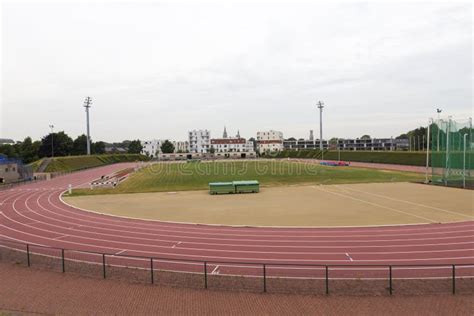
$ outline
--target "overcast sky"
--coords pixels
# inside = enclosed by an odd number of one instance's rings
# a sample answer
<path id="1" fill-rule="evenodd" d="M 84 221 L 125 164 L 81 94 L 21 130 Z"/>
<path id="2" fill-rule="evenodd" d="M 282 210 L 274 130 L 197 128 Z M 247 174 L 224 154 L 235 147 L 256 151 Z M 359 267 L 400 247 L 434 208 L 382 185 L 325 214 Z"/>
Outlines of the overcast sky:
<path id="1" fill-rule="evenodd" d="M 428 118 L 436 115 L 436 108 L 441 107 L 445 113 L 461 120 L 473 115 L 473 8 L 471 4 L 408 3 L 378 4 L 372 2 L 327 4 L 167 4 L 110 2 L 73 4 L 45 3 L 27 4 L 10 1 L 3 3 L 1 16 L 2 78 L 0 136 L 20 140 L 27 136 L 37 139 L 46 134 L 50 124 L 74 137 L 85 132 L 85 114 L 82 104 L 86 96 L 92 96 L 91 121 L 92 140 L 119 141 L 125 139 L 169 138 L 184 141 L 189 129 L 210 129 L 212 137 L 220 137 L 225 124 L 230 135 L 240 130 L 242 137 L 253 137 L 258 130 L 273 129 L 282 131 L 285 137 L 308 137 L 310 128 L 319 136 L 319 115 L 315 106 L 318 100 L 324 101 L 324 137 L 359 137 L 364 134 L 379 137 L 390 137 L 427 123 Z"/>

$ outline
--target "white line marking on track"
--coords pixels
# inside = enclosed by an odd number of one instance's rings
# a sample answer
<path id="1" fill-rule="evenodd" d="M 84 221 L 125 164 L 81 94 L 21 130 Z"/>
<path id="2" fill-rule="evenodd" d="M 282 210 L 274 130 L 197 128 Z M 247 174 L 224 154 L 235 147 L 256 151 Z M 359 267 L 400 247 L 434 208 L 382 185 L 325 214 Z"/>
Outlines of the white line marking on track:
<path id="1" fill-rule="evenodd" d="M 174 244 L 171 248 L 174 248 L 182 243 L 180 240 L 178 243 Z"/>
<path id="2" fill-rule="evenodd" d="M 119 255 L 127 251 L 127 250 L 124 249 L 124 250 L 119 251 L 115 253 L 115 255 Z"/>
<path id="3" fill-rule="evenodd" d="M 70 236 L 68 235 L 64 235 L 54 238 L 53 239 L 53 240 L 57 240 Z"/>
<path id="4" fill-rule="evenodd" d="M 352 263 L 353 259 L 349 254 L 350 253 L 345 253 L 345 254 Z"/>
<path id="5" fill-rule="evenodd" d="M 215 275 L 213 274 L 219 274 L 218 268 L 219 270 L 219 265 L 217 265 L 211 273 L 211 274 Z"/>

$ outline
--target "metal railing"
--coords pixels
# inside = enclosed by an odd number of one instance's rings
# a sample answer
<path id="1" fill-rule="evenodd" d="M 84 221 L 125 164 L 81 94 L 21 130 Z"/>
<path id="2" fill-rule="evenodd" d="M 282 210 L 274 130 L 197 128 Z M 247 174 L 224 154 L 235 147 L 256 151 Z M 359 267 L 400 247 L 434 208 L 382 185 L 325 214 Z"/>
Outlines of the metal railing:
<path id="1" fill-rule="evenodd" d="M 238 262 L 206 260 L 197 260 L 129 255 L 118 253 L 110 253 L 58 248 L 0 238 L 0 261 L 11 261 L 31 267 L 35 266 L 64 273 L 71 272 L 103 278 L 123 279 L 135 282 L 209 289 L 245 290 L 256 292 L 272 292 L 324 294 L 328 295 L 333 292 L 343 294 L 364 294 L 391 295 L 396 291 L 400 293 L 418 294 L 438 292 L 467 293 L 474 293 L 474 264 L 429 264 L 417 265 L 345 264 L 310 264 L 251 262 Z"/>

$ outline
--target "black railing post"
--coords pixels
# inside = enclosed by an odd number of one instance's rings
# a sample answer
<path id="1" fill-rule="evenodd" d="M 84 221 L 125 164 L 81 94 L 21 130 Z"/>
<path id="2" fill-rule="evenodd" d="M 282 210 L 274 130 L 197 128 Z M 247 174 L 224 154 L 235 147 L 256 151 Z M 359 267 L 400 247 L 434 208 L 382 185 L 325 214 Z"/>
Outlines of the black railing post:
<path id="1" fill-rule="evenodd" d="M 325 281 L 326 287 L 326 295 L 330 294 L 329 293 L 329 278 L 328 274 L 329 274 L 328 266 L 326 264 L 325 269 L 325 277 L 326 283 Z"/>
<path id="2" fill-rule="evenodd" d="M 31 265 L 30 261 L 30 257 L 29 244 L 26 244 L 27 254 L 27 266 L 30 267 Z"/>
<path id="3" fill-rule="evenodd" d="M 154 271 L 153 262 L 153 258 L 150 258 L 150 262 L 151 276 L 151 284 L 154 284 Z"/>
<path id="4" fill-rule="evenodd" d="M 392 267 L 390 264 L 389 269 L 389 290 L 391 296 L 392 294 L 393 289 L 392 286 Z"/>
<path id="5" fill-rule="evenodd" d="M 62 272 L 65 273 L 65 260 L 64 249 L 61 249 L 62 265 Z"/>
<path id="6" fill-rule="evenodd" d="M 265 293 L 267 292 L 266 281 L 266 264 L 263 264 L 263 292 Z"/>
<path id="7" fill-rule="evenodd" d="M 103 278 L 106 279 L 106 263 L 105 254 L 102 254 L 103 271 Z"/>
<path id="8" fill-rule="evenodd" d="M 455 266 L 453 263 L 452 268 L 452 294 L 455 295 L 456 291 L 456 281 L 455 270 Z"/>
<path id="9" fill-rule="evenodd" d="M 206 290 L 208 288 L 207 275 L 207 263 L 205 260 L 204 265 L 204 284 L 206 286 L 204 286 Z"/>

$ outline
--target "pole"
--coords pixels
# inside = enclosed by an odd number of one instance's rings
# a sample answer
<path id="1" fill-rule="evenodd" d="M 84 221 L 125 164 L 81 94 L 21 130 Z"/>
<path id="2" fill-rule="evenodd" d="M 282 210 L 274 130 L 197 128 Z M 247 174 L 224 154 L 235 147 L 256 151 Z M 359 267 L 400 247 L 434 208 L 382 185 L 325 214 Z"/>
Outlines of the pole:
<path id="1" fill-rule="evenodd" d="M 103 270 L 103 278 L 106 279 L 106 265 L 105 254 L 102 254 L 102 258 Z"/>
<path id="2" fill-rule="evenodd" d="M 455 265 L 452 265 L 452 294 L 454 295 L 456 291 L 456 282 L 455 269 Z"/>
<path id="3" fill-rule="evenodd" d="M 150 262 L 151 276 L 151 284 L 154 284 L 154 269 L 153 262 L 153 258 L 150 258 Z"/>
<path id="4" fill-rule="evenodd" d="M 207 276 L 207 263 L 205 260 L 204 265 L 204 273 L 205 289 L 209 288 L 208 287 Z"/>
<path id="5" fill-rule="evenodd" d="M 320 145 L 321 157 L 323 160 L 323 131 L 322 114 L 324 106 L 324 103 L 320 101 L 318 101 L 317 106 L 319 108 L 320 116 Z"/>
<path id="6" fill-rule="evenodd" d="M 465 133 L 463 139 L 464 144 L 463 153 L 463 188 L 466 188 L 466 149 L 467 135 L 469 134 Z"/>
<path id="7" fill-rule="evenodd" d="M 90 105 L 92 102 L 91 98 L 90 97 L 86 97 L 84 104 L 84 106 L 86 110 L 87 131 L 87 155 L 89 155 L 91 154 L 90 137 L 90 132 L 89 115 L 89 111 Z"/>
<path id="8" fill-rule="evenodd" d="M 326 266 L 325 269 L 325 279 L 326 283 L 325 281 L 326 289 L 326 295 L 330 294 L 329 293 L 329 275 L 328 266 Z"/>
<path id="9" fill-rule="evenodd" d="M 390 264 L 389 269 L 389 290 L 391 296 L 393 291 L 392 282 L 392 267 Z"/>
<path id="10" fill-rule="evenodd" d="M 53 134 L 54 125 L 49 125 L 49 126 L 51 129 L 51 157 L 54 158 L 54 141 L 53 136 L 54 132 Z"/>
<path id="11" fill-rule="evenodd" d="M 61 249 L 62 265 L 62 272 L 65 273 L 65 260 L 64 249 Z"/>
<path id="12" fill-rule="evenodd" d="M 267 292 L 266 281 L 266 264 L 263 264 L 263 292 L 265 293 Z"/>
<path id="13" fill-rule="evenodd" d="M 428 127 L 427 130 L 427 137 L 428 141 L 427 141 L 426 158 L 426 172 L 425 183 L 426 183 L 430 182 L 428 181 L 429 163 L 429 147 L 430 149 L 429 143 L 430 145 L 429 138 L 431 122 L 429 121 Z"/>
<path id="14" fill-rule="evenodd" d="M 27 266 L 29 267 L 31 266 L 30 257 L 29 244 L 26 244 L 27 256 Z"/>
<path id="15" fill-rule="evenodd" d="M 446 156 L 445 175 L 445 183 L 446 187 L 448 183 L 449 169 L 449 162 L 450 164 L 449 157 L 449 143 L 450 131 L 451 123 L 451 119 L 449 116 L 448 121 L 448 123 L 446 129 Z"/>

